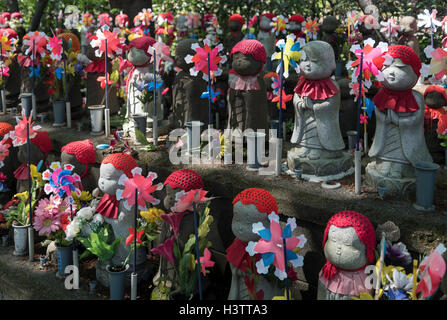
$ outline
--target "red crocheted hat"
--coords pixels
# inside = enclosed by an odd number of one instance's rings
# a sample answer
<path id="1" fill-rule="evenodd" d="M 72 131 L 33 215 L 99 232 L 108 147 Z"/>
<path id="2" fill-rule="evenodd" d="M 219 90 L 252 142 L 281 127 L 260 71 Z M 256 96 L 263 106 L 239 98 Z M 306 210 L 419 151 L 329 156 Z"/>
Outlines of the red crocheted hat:
<path id="1" fill-rule="evenodd" d="M 341 211 L 332 216 L 328 222 L 324 233 L 323 246 L 323 250 L 326 243 L 328 237 L 328 233 L 331 225 L 341 228 L 348 227 L 353 227 L 355 230 L 360 241 L 365 245 L 367 252 L 368 263 L 373 263 L 375 259 L 374 250 L 376 246 L 376 235 L 375 230 L 368 218 L 361 214 L 357 212 L 353 211 Z"/>
<path id="2" fill-rule="evenodd" d="M 234 53 L 239 52 L 243 53 L 245 55 L 250 55 L 256 60 L 264 64 L 266 63 L 266 51 L 262 43 L 257 40 L 251 39 L 246 39 L 248 40 L 243 40 L 237 43 L 233 48 L 230 55 L 230 59 L 232 57 Z"/>
<path id="3" fill-rule="evenodd" d="M 0 136 L 4 137 L 9 132 L 14 130 L 14 128 L 10 123 L 4 122 L 0 122 Z"/>
<path id="4" fill-rule="evenodd" d="M 232 203 L 233 205 L 240 200 L 244 205 L 253 204 L 256 206 L 259 212 L 269 214 L 272 212 L 278 213 L 278 208 L 276 200 L 270 193 L 263 189 L 259 188 L 248 188 L 239 193 L 234 199 Z"/>
<path id="5" fill-rule="evenodd" d="M 11 14 L 11 18 L 16 19 L 22 19 L 21 13 L 19 12 L 14 12 Z"/>
<path id="6" fill-rule="evenodd" d="M 153 38 L 149 36 L 141 36 L 143 37 L 136 38 L 132 40 L 129 44 L 128 48 L 129 50 L 133 47 L 144 50 L 145 54 L 150 57 L 151 55 L 147 52 L 148 48 L 156 43 L 156 40 Z"/>
<path id="7" fill-rule="evenodd" d="M 299 23 L 303 22 L 304 20 L 305 22 L 305 18 L 302 16 L 298 14 L 293 14 L 295 15 L 290 16 L 288 20 L 290 21 L 288 22 L 293 21 Z"/>
<path id="8" fill-rule="evenodd" d="M 236 13 L 234 14 L 233 15 L 229 17 L 228 21 L 236 21 L 240 23 L 242 25 L 246 24 L 245 23 L 245 19 L 239 14 Z"/>
<path id="9" fill-rule="evenodd" d="M 131 156 L 127 154 L 121 153 L 114 153 L 116 154 L 111 154 L 107 156 L 107 157 L 103 159 L 102 164 L 106 164 L 111 163 L 114 167 L 115 169 L 123 171 L 123 173 L 125 173 L 127 177 L 132 178 L 132 172 L 131 172 L 136 166 L 137 168 L 137 163 L 135 159 Z"/>
<path id="10" fill-rule="evenodd" d="M 415 51 L 411 48 L 407 46 L 403 45 L 393 45 L 388 47 L 388 51 L 387 53 L 391 55 L 393 58 L 397 58 L 401 59 L 404 63 L 410 65 L 415 73 L 419 78 L 420 74 L 420 70 L 422 66 L 421 61 L 419 57 Z"/>
<path id="11" fill-rule="evenodd" d="M 52 150 L 52 144 L 47 131 L 37 131 L 37 133 L 35 137 L 31 139 L 31 143 L 39 147 L 44 154 Z"/>
<path id="12" fill-rule="evenodd" d="M 179 188 L 187 192 L 191 190 L 200 189 L 204 189 L 204 184 L 202 179 L 198 173 L 190 169 L 180 169 L 170 174 L 165 181 L 163 185 L 168 185 L 174 189 Z"/>
<path id="13" fill-rule="evenodd" d="M 1 16 L 8 20 L 10 20 L 11 16 L 12 15 L 8 12 L 4 12 L 0 15 L 3 15 Z"/>
<path id="14" fill-rule="evenodd" d="M 275 14 L 268 12 L 261 14 L 260 17 L 261 18 L 264 16 L 268 18 L 268 19 L 272 21 L 272 20 L 275 16 Z"/>
<path id="15" fill-rule="evenodd" d="M 61 152 L 66 152 L 66 153 L 75 155 L 77 161 L 82 164 L 88 164 L 95 163 L 95 150 L 92 142 L 88 139 L 80 141 L 76 141 L 69 143 L 61 148 Z"/>
<path id="16" fill-rule="evenodd" d="M 435 92 L 436 92 L 442 95 L 447 105 L 447 95 L 446 90 L 444 87 L 437 85 L 429 85 L 424 92 L 424 98 L 426 97 L 428 93 Z"/>

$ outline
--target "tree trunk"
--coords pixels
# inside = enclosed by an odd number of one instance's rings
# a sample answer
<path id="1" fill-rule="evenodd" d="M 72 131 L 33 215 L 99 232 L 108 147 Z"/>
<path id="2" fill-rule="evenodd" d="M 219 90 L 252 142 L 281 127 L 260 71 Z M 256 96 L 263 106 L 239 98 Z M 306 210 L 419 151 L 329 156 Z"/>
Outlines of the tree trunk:
<path id="1" fill-rule="evenodd" d="M 149 8 L 152 9 L 152 0 L 136 0 L 132 1 L 124 0 L 109 0 L 110 7 L 119 9 L 123 11 L 123 13 L 127 14 L 129 18 L 130 22 L 130 24 L 133 24 L 133 19 L 141 10 L 145 8 Z"/>
<path id="2" fill-rule="evenodd" d="M 19 12 L 18 0 L 7 0 L 7 4 L 8 6 L 9 12 Z"/>
<path id="3" fill-rule="evenodd" d="M 41 18 L 49 0 L 39 0 L 36 5 L 34 14 L 31 21 L 29 28 L 29 31 L 34 31 L 38 30 L 40 24 Z"/>

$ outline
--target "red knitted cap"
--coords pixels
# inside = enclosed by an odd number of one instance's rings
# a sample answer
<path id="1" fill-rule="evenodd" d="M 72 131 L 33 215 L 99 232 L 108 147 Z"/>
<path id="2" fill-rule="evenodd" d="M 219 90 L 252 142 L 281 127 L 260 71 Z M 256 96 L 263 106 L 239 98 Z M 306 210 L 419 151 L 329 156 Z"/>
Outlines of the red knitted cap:
<path id="1" fill-rule="evenodd" d="M 44 154 L 52 150 L 52 144 L 47 131 L 37 131 L 35 137 L 31 139 L 31 143 L 39 147 Z"/>
<path id="2" fill-rule="evenodd" d="M 239 14 L 236 13 L 231 16 L 230 16 L 228 21 L 236 21 L 243 25 L 245 24 L 245 19 Z"/>
<path id="3" fill-rule="evenodd" d="M 191 190 L 198 189 L 204 189 L 204 184 L 202 179 L 198 173 L 190 169 L 180 169 L 170 174 L 165 181 L 163 185 L 168 185 L 174 189 L 179 188 L 187 192 Z"/>
<path id="4" fill-rule="evenodd" d="M 0 122 L 0 136 L 4 137 L 9 132 L 14 130 L 14 128 L 10 123 L 4 122 Z"/>
<path id="5" fill-rule="evenodd" d="M 328 222 L 324 233 L 323 246 L 323 250 L 326 243 L 328 237 L 328 233 L 331 225 L 341 228 L 348 227 L 353 227 L 355 230 L 360 241 L 365 245 L 367 252 L 368 263 L 373 263 L 375 259 L 374 250 L 376 246 L 376 235 L 375 230 L 368 218 L 361 214 L 357 212 L 353 211 L 341 211 L 332 216 Z"/>
<path id="6" fill-rule="evenodd" d="M 292 21 L 299 23 L 300 23 L 306 20 L 305 19 L 303 16 L 302 16 L 298 14 L 295 14 L 291 16 L 290 15 L 289 22 Z"/>
<path id="7" fill-rule="evenodd" d="M 259 212 L 269 214 L 272 212 L 278 213 L 278 208 L 276 200 L 270 193 L 263 189 L 259 188 L 248 188 L 239 193 L 234 199 L 232 203 L 233 205 L 239 201 L 241 201 L 244 205 L 253 204 L 256 206 Z"/>
<path id="8" fill-rule="evenodd" d="M 10 20 L 11 16 L 12 15 L 8 12 L 4 12 L 1 14 L 5 19 Z"/>
<path id="9" fill-rule="evenodd" d="M 92 142 L 88 139 L 85 140 L 72 142 L 62 147 L 61 152 L 66 152 L 66 153 L 75 155 L 77 161 L 82 164 L 86 164 L 95 163 L 95 150 Z"/>
<path id="10" fill-rule="evenodd" d="M 132 172 L 131 172 L 136 166 L 137 168 L 137 163 L 135 159 L 131 156 L 127 154 L 121 153 L 114 153 L 116 154 L 111 154 L 107 156 L 107 157 L 103 159 L 102 164 L 106 164 L 111 163 L 114 167 L 115 169 L 123 171 L 123 173 L 125 173 L 127 177 L 132 178 Z"/>
<path id="11" fill-rule="evenodd" d="M 268 19 L 272 21 L 272 20 L 275 16 L 275 14 L 268 12 L 266 13 L 261 14 L 260 18 L 262 18 L 264 16 L 268 18 Z"/>
<path id="12" fill-rule="evenodd" d="M 264 64 L 266 63 L 266 51 L 262 43 L 257 40 L 251 39 L 246 39 L 248 40 L 243 40 L 237 43 L 233 48 L 230 55 L 230 59 L 232 57 L 234 53 L 239 52 L 243 53 L 245 55 L 250 55 L 256 60 Z"/>
<path id="13" fill-rule="evenodd" d="M 407 46 L 403 45 L 393 45 L 388 47 L 388 52 L 386 53 L 390 54 L 393 58 L 398 58 L 402 60 L 405 64 L 410 65 L 415 73 L 419 78 L 420 74 L 420 70 L 422 66 L 420 59 L 416 52 L 411 48 Z"/>
<path id="14" fill-rule="evenodd" d="M 444 87 L 437 85 L 429 85 L 424 92 L 424 98 L 425 98 L 427 94 L 432 92 L 436 92 L 440 94 L 444 97 L 444 99 L 446 102 L 447 104 L 447 95 L 446 90 Z"/>
<path id="15" fill-rule="evenodd" d="M 132 40 L 129 44 L 128 48 L 129 50 L 133 47 L 144 50 L 147 56 L 151 56 L 147 51 L 149 47 L 154 45 L 156 42 L 157 41 L 153 38 L 149 36 L 141 36 L 143 37 L 136 38 Z"/>

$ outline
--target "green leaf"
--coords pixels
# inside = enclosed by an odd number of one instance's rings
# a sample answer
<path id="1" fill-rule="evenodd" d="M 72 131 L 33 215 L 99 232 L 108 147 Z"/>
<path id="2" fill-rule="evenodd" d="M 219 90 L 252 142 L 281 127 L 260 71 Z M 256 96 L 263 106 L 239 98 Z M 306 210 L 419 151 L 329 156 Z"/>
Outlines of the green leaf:
<path id="1" fill-rule="evenodd" d="M 149 145 L 149 143 L 146 138 L 145 134 L 144 134 L 139 130 L 136 128 L 135 129 L 135 135 L 138 142 L 144 145 Z"/>
<path id="2" fill-rule="evenodd" d="M 192 234 L 191 234 L 186 244 L 185 245 L 183 252 L 184 256 L 187 252 L 191 252 L 193 247 L 195 243 L 195 236 Z"/>
<path id="3" fill-rule="evenodd" d="M 180 256 L 181 254 L 178 246 L 176 242 L 174 242 L 173 249 L 173 253 L 175 260 L 175 261 L 179 261 L 180 260 Z"/>
<path id="4" fill-rule="evenodd" d="M 88 250 L 85 250 L 79 258 L 81 260 L 90 256 L 91 255 L 93 254 Z"/>

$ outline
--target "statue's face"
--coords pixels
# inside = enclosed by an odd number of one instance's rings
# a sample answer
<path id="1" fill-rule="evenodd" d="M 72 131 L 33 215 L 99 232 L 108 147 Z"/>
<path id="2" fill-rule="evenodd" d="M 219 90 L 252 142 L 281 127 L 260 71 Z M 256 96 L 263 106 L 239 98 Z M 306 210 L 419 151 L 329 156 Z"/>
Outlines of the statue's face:
<path id="1" fill-rule="evenodd" d="M 251 55 L 244 55 L 244 54 L 240 52 L 235 52 L 237 53 L 233 54 L 232 67 L 236 72 L 242 75 L 253 75 L 258 73 L 261 69 L 262 64 L 258 61 L 254 59 Z"/>
<path id="2" fill-rule="evenodd" d="M 61 165 L 62 167 L 67 164 L 70 164 L 74 166 L 74 173 L 78 174 L 80 177 L 84 171 L 85 167 L 85 165 L 78 162 L 75 156 L 76 155 L 65 153 L 67 152 L 62 152 L 61 155 Z"/>
<path id="3" fill-rule="evenodd" d="M 294 21 L 290 21 L 287 26 L 287 29 L 293 31 L 297 31 L 301 28 L 301 24 L 298 24 L 298 23 Z"/>
<path id="4" fill-rule="evenodd" d="M 255 241 L 259 240 L 259 236 L 252 231 L 252 227 L 253 223 L 262 222 L 267 229 L 270 225 L 270 222 L 266 213 L 260 213 L 254 204 L 244 205 L 240 200 L 234 204 L 233 208 L 233 212 L 232 229 L 234 235 L 240 240 L 246 242 L 251 241 Z"/>
<path id="5" fill-rule="evenodd" d="M 101 164 L 100 169 L 100 177 L 98 181 L 98 186 L 100 190 L 104 193 L 116 196 L 116 191 L 121 187 L 118 184 L 119 179 L 123 173 L 121 170 L 116 170 L 110 162 L 106 164 Z"/>
<path id="6" fill-rule="evenodd" d="M 302 74 L 306 79 L 314 80 L 318 80 L 328 78 L 332 73 L 335 67 L 335 62 L 334 57 L 333 50 L 330 46 L 324 50 L 326 48 L 315 45 L 311 45 L 312 41 L 302 49 L 306 53 L 301 55 L 299 66 Z M 333 55 L 330 55 L 328 51 L 330 49 Z"/>
<path id="7" fill-rule="evenodd" d="M 145 64 L 146 63 L 150 60 L 150 57 L 146 55 L 146 53 L 141 49 L 137 49 L 136 47 L 132 47 L 128 52 L 128 58 L 129 62 L 136 66 L 140 66 Z"/>
<path id="8" fill-rule="evenodd" d="M 388 89 L 396 91 L 400 91 L 407 90 L 414 87 L 417 82 L 418 78 L 414 72 L 411 66 L 404 63 L 399 58 L 395 58 L 390 66 L 383 70 L 384 79 L 381 83 Z"/>
<path id="9" fill-rule="evenodd" d="M 228 26 L 231 32 L 237 32 L 241 30 L 242 28 L 242 24 L 237 21 L 232 20 L 231 22 L 230 20 Z"/>
<path id="10" fill-rule="evenodd" d="M 415 18 L 407 16 L 408 17 L 403 17 L 400 21 L 400 28 L 401 26 L 400 32 L 407 35 L 410 34 L 412 34 L 417 31 L 417 22 Z"/>
<path id="11" fill-rule="evenodd" d="M 270 19 L 264 16 L 262 16 L 260 20 L 260 24 L 259 25 L 261 29 L 265 30 L 269 30 L 273 27 L 271 27 L 271 23 Z"/>
<path id="12" fill-rule="evenodd" d="M 177 29 L 181 30 L 182 31 L 187 30 L 187 17 L 185 16 L 178 16 L 177 18 L 176 25 Z"/>
<path id="13" fill-rule="evenodd" d="M 322 24 L 321 29 L 326 32 L 331 33 L 335 31 L 339 25 L 339 24 L 338 20 L 334 17 L 332 16 L 330 16 L 325 19 L 324 20 Z"/>
<path id="14" fill-rule="evenodd" d="M 359 239 L 353 227 L 349 227 L 341 228 L 331 225 L 328 233 L 328 237 L 324 249 L 325 257 L 336 267 L 347 270 L 355 270 L 360 268 L 367 264 L 366 247 Z"/>
<path id="15" fill-rule="evenodd" d="M 193 56 L 196 52 L 190 48 L 195 43 L 199 44 L 196 40 L 192 39 L 185 39 L 178 42 L 178 44 L 175 53 L 175 58 L 174 56 L 176 66 L 183 70 L 189 70 L 194 64 L 193 62 L 189 63 L 190 64 L 186 63 L 185 58 L 188 54 Z"/>
<path id="16" fill-rule="evenodd" d="M 40 148 L 32 143 L 30 145 L 30 159 L 32 164 L 36 164 L 37 165 L 40 160 L 43 159 L 44 155 Z M 25 144 L 18 147 L 18 154 L 17 152 L 18 159 L 20 163 L 28 163 L 28 153 L 27 148 L 28 148 L 27 144 Z"/>
<path id="17" fill-rule="evenodd" d="M 166 210 L 171 210 L 171 208 L 175 205 L 176 201 L 175 198 L 177 193 L 183 190 L 180 188 L 172 188 L 168 185 L 165 185 L 166 195 L 164 199 L 163 204 Z"/>

